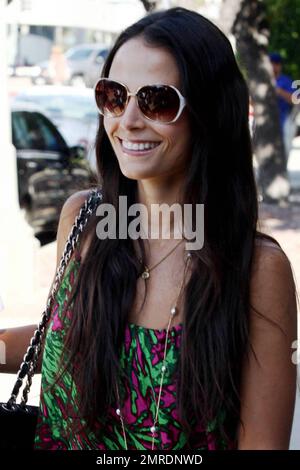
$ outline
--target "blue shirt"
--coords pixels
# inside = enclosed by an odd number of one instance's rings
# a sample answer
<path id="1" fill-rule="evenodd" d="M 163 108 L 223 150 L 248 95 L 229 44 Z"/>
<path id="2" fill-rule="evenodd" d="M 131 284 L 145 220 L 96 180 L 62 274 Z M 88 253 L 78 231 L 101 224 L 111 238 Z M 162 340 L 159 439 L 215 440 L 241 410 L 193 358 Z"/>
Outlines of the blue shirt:
<path id="1" fill-rule="evenodd" d="M 278 97 L 278 103 L 280 118 L 280 123 L 282 130 L 285 121 L 287 118 L 292 108 L 292 105 L 286 102 L 282 97 Z M 276 80 L 276 83 L 277 87 L 281 88 L 286 91 L 290 93 L 294 93 L 294 89 L 292 87 L 293 80 L 289 77 L 285 75 L 281 74 Z"/>

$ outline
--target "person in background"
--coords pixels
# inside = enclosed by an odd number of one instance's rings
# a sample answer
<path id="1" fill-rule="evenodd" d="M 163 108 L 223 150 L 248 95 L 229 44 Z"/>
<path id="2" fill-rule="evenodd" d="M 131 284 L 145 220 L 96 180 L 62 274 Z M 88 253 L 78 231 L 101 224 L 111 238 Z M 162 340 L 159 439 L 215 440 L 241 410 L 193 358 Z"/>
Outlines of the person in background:
<path id="1" fill-rule="evenodd" d="M 278 104 L 281 130 L 284 143 L 285 153 L 287 161 L 290 152 L 293 138 L 295 134 L 295 128 L 292 110 L 293 110 L 293 106 L 292 93 L 295 91 L 292 86 L 293 82 L 292 78 L 282 73 L 283 63 L 283 58 L 279 53 L 275 52 L 270 54 L 270 58 L 276 82 L 276 92 L 278 100 Z"/>
<path id="2" fill-rule="evenodd" d="M 57 46 L 53 46 L 49 60 L 49 73 L 52 79 L 52 83 L 55 85 L 63 85 L 67 84 L 70 77 L 70 72 L 68 64 L 66 59 L 60 46 L 56 45 Z"/>

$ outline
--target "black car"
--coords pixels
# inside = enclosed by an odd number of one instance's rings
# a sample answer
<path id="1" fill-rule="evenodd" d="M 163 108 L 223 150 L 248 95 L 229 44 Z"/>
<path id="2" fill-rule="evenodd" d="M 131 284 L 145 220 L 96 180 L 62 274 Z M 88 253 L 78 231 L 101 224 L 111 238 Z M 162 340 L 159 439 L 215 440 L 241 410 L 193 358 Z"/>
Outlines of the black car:
<path id="1" fill-rule="evenodd" d="M 18 187 L 19 191 L 19 203 L 21 208 L 25 209 L 26 219 L 33 228 L 36 236 L 43 244 L 43 240 L 49 241 L 55 239 L 60 212 L 63 204 L 68 197 L 76 191 L 90 187 L 92 180 L 91 172 L 82 147 L 68 147 L 64 139 L 53 123 L 41 112 L 27 103 L 23 107 L 20 103 L 12 107 L 12 138 L 17 154 Z"/>

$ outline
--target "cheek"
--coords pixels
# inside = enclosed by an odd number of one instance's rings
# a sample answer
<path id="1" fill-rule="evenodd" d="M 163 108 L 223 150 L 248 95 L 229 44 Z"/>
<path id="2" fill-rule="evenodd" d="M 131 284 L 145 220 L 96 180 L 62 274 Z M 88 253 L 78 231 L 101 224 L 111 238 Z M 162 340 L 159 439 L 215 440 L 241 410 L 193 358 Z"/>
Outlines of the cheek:
<path id="1" fill-rule="evenodd" d="M 116 124 L 112 119 L 104 118 L 103 125 L 109 139 L 111 140 L 113 139 L 113 135 L 115 131 L 116 127 Z"/>
<path id="2" fill-rule="evenodd" d="M 191 141 L 191 135 L 189 126 L 186 122 L 171 129 L 165 134 L 167 142 L 169 147 L 180 153 L 184 153 L 190 149 Z"/>
<path id="3" fill-rule="evenodd" d="M 106 133 L 109 138 L 110 135 L 110 129 L 106 119 L 104 117 L 103 124 L 104 128 Z"/>
<path id="4" fill-rule="evenodd" d="M 191 147 L 192 138 L 191 129 L 189 121 L 187 117 L 184 118 L 181 128 L 177 130 L 177 137 L 180 141 L 181 146 L 184 147 L 187 152 L 189 152 Z"/>

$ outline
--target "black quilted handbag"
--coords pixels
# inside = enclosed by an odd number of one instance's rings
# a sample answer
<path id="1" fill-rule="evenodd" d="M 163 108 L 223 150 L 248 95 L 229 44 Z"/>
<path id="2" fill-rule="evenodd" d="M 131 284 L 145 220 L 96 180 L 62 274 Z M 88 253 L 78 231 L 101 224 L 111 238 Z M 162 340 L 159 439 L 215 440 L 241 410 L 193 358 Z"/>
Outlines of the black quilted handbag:
<path id="1" fill-rule="evenodd" d="M 92 190 L 81 209 L 70 232 L 56 275 L 51 292 L 47 301 L 46 309 L 43 313 L 41 321 L 36 330 L 21 364 L 17 375 L 17 379 L 8 402 L 4 403 L 0 403 L 0 450 L 29 449 L 33 449 L 35 433 L 39 407 L 27 405 L 28 396 L 31 386 L 33 376 L 36 370 L 48 321 L 50 320 L 52 302 L 62 280 L 65 270 L 77 244 L 79 237 L 86 225 L 91 214 L 94 212 L 102 198 L 102 193 L 96 190 Z M 21 387 L 22 389 L 24 379 L 26 379 L 26 383 L 23 390 L 21 400 L 19 404 L 16 403 Z"/>

